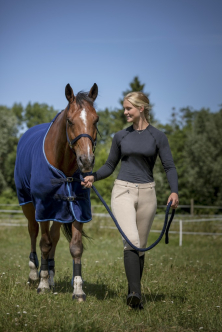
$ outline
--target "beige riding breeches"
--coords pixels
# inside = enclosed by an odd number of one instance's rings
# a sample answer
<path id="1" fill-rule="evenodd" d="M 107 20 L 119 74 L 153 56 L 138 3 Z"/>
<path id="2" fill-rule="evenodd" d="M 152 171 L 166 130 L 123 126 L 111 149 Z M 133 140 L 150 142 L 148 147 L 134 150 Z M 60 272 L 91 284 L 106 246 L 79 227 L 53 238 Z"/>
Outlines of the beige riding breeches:
<path id="1" fill-rule="evenodd" d="M 122 230 L 130 241 L 138 248 L 145 248 L 147 245 L 148 236 L 155 216 L 157 205 L 155 187 L 155 182 L 149 183 L 137 184 L 119 180 L 115 180 L 113 190 L 112 189 L 111 205 L 112 211 L 120 226 Z M 133 248 L 123 238 L 124 250 L 133 250 Z M 139 252 L 140 256 L 144 255 L 144 252 Z"/>

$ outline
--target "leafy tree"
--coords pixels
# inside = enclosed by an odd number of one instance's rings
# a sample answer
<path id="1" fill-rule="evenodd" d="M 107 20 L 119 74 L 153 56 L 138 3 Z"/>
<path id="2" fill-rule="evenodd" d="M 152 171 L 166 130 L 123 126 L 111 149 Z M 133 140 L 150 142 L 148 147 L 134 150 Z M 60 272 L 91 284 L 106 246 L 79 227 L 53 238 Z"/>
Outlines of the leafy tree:
<path id="1" fill-rule="evenodd" d="M 42 123 L 46 123 L 51 121 L 55 116 L 58 112 L 52 107 L 50 107 L 46 104 L 44 104 L 34 103 L 33 105 L 30 103 L 26 106 L 25 111 L 25 113 L 23 119 L 25 122 L 27 127 L 30 128 L 34 126 Z"/>
<path id="2" fill-rule="evenodd" d="M 107 178 L 101 181 L 96 182 L 95 185 L 97 189 L 102 196 L 108 204 L 110 203 L 111 193 L 114 181 L 116 179 L 118 170 L 115 170 L 114 173 Z M 107 159 L 107 157 L 109 153 L 109 149 L 108 145 L 103 145 L 96 151 L 95 158 L 95 168 L 93 169 L 97 170 L 103 165 L 104 165 Z M 91 191 L 91 195 L 92 203 L 93 205 L 96 201 L 97 203 L 98 204 L 102 204 L 93 191 Z"/>
<path id="3" fill-rule="evenodd" d="M 190 189 L 192 197 L 193 197 L 196 203 L 210 205 L 214 204 L 217 205 L 222 205 L 222 136 L 221 132 L 222 124 L 222 108 L 216 113 L 212 113 L 207 109 L 203 109 L 195 114 L 194 122 L 192 128 L 187 138 L 185 146 L 185 162 L 187 166 L 186 172 L 187 172 L 188 185 Z"/>
<path id="4" fill-rule="evenodd" d="M 188 178 L 187 171 L 187 165 L 185 161 L 185 146 L 188 135 L 192 128 L 192 122 L 196 112 L 189 108 L 181 108 L 177 113 L 173 107 L 173 111 L 171 115 L 171 122 L 165 125 L 158 124 L 158 129 L 162 130 L 166 135 L 168 139 L 174 161 L 177 170 L 178 176 L 179 190 L 180 200 L 180 204 L 187 204 L 191 198 L 191 194 L 188 186 L 187 185 Z M 166 174 L 158 157 L 154 170 L 154 176 L 156 184 L 157 197 L 159 204 L 165 204 L 166 201 L 169 195 L 169 185 L 166 179 Z"/>
<path id="5" fill-rule="evenodd" d="M 52 108 L 45 104 L 40 104 L 36 103 L 32 105 L 30 102 L 24 110 L 23 105 L 15 103 L 11 109 L 4 106 L 0 106 L 0 114 L 1 118 L 0 129 L 0 194 L 7 190 L 8 197 L 11 197 L 10 190 L 15 192 L 14 175 L 14 169 L 16 157 L 16 151 L 19 138 L 23 129 L 28 127 L 29 128 L 37 124 L 48 122 L 53 119 L 53 117 L 58 113 Z"/>
<path id="6" fill-rule="evenodd" d="M 97 113 L 99 116 L 99 120 L 98 129 L 101 136 L 102 137 L 100 137 L 99 133 L 97 137 L 99 144 L 106 144 L 108 140 L 110 145 L 110 140 L 113 133 L 113 130 L 111 122 L 112 122 L 112 117 L 111 113 L 107 107 L 104 111 L 98 111 Z"/>
<path id="7" fill-rule="evenodd" d="M 1 119 L 0 126 L 0 193 L 8 187 L 15 189 L 13 178 L 14 176 L 14 168 L 16 152 L 16 149 L 18 141 L 17 134 L 18 134 L 18 130 L 17 126 L 18 124 L 17 118 L 12 109 L 10 109 L 4 106 L 0 106 L 0 115 Z"/>

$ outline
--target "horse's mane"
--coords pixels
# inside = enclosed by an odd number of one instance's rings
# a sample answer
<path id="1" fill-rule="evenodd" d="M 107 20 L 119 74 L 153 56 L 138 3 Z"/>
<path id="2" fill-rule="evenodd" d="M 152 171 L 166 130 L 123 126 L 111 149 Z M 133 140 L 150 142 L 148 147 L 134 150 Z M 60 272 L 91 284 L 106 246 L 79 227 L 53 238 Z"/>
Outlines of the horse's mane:
<path id="1" fill-rule="evenodd" d="M 93 99 L 88 96 L 88 94 L 90 93 L 81 91 L 77 93 L 76 97 L 76 101 L 77 105 L 79 105 L 81 108 L 84 101 L 85 101 L 89 103 L 89 104 L 93 106 Z"/>

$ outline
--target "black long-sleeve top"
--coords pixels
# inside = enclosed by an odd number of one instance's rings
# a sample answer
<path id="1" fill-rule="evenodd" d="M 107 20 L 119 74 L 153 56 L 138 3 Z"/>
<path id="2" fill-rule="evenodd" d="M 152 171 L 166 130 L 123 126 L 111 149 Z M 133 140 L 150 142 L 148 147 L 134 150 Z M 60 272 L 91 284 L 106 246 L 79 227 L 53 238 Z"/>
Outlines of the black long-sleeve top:
<path id="1" fill-rule="evenodd" d="M 93 173 L 96 182 L 97 181 L 103 179 L 112 174 L 121 159 L 121 167 L 117 179 L 124 181 L 135 183 L 148 183 L 154 181 L 153 174 L 153 170 L 156 160 L 158 154 L 166 173 L 169 184 L 170 184 L 171 192 L 178 193 L 178 181 L 177 172 L 173 160 L 167 137 L 164 133 L 149 124 L 145 130 L 141 131 L 134 130 L 133 125 L 116 133 L 113 139 L 112 144 L 108 158 L 105 164 L 97 171 Z"/>

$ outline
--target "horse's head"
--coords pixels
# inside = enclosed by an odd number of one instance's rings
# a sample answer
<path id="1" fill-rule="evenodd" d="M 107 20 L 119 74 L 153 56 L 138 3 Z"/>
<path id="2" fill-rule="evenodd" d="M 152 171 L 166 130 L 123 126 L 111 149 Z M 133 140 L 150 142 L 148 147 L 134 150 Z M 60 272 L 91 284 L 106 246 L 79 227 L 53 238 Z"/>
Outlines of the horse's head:
<path id="1" fill-rule="evenodd" d="M 67 122 L 66 126 L 67 134 L 67 138 L 70 142 L 68 143 L 76 155 L 78 166 L 81 172 L 91 172 L 93 168 L 94 162 L 95 157 L 93 152 L 94 142 L 96 142 L 97 130 L 96 126 L 99 118 L 93 106 L 93 102 L 94 102 L 98 94 L 98 87 L 95 82 L 89 93 L 80 92 L 75 96 L 71 87 L 69 84 L 66 85 L 65 92 L 66 97 L 69 103 L 67 111 Z"/>

